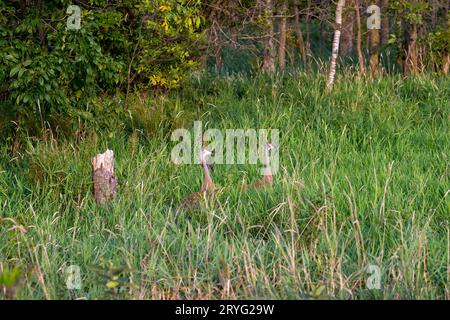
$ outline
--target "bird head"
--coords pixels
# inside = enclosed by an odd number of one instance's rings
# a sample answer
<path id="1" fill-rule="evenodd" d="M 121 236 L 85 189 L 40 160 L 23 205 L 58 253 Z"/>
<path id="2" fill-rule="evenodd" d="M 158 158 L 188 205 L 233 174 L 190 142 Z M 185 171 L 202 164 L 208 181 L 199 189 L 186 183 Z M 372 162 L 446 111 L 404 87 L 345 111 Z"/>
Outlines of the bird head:
<path id="1" fill-rule="evenodd" d="M 275 145 L 274 145 L 271 143 L 267 143 L 266 145 L 266 149 L 269 151 L 275 149 Z"/>
<path id="2" fill-rule="evenodd" d="M 210 156 L 211 154 L 212 156 L 212 152 L 209 150 L 205 148 L 202 148 L 201 150 L 200 157 L 200 161 L 202 164 L 207 162 L 206 157 Z"/>

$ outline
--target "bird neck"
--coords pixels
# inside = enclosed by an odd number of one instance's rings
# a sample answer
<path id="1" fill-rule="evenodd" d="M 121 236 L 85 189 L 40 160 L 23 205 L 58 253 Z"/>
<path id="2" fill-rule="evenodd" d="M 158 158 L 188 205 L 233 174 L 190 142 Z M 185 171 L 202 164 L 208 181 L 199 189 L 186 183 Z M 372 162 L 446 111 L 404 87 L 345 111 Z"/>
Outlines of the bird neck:
<path id="1" fill-rule="evenodd" d="M 201 190 L 201 191 L 205 191 L 214 189 L 214 184 L 211 177 L 207 163 L 204 161 L 203 160 L 202 165 L 204 173 L 204 177 L 203 184 Z"/>
<path id="2" fill-rule="evenodd" d="M 272 172 L 271 170 L 269 156 L 269 152 L 268 148 L 265 148 L 265 160 L 264 167 L 265 165 L 264 172 L 264 176 L 272 176 Z"/>
<path id="3" fill-rule="evenodd" d="M 272 172 L 270 166 L 266 166 L 264 169 L 263 174 L 265 176 L 272 176 Z"/>

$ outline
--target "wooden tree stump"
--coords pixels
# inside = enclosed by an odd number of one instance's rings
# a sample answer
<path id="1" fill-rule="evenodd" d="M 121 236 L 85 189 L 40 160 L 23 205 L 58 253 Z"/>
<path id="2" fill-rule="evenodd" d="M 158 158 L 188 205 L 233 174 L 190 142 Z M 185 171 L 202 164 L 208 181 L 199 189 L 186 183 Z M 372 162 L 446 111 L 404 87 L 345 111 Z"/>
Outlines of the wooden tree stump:
<path id="1" fill-rule="evenodd" d="M 97 155 L 91 160 L 93 176 L 93 190 L 94 198 L 99 206 L 106 205 L 113 199 L 115 195 L 117 190 L 118 180 L 116 176 L 114 176 L 114 155 L 112 150 L 107 150 L 103 153 Z"/>

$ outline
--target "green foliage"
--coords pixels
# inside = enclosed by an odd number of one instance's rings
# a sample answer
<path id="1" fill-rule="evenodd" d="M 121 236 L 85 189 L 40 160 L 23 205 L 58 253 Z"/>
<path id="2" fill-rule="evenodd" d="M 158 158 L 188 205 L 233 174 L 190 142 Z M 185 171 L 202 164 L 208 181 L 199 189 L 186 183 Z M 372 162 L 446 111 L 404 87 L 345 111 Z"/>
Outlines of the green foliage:
<path id="1" fill-rule="evenodd" d="M 0 273 L 0 299 L 4 293 L 6 299 L 11 299 L 15 298 L 16 292 L 21 283 L 22 270 L 18 267 L 13 267 L 12 269 L 8 268 L 3 269 Z M 1 219 L 0 222 L 1 224 Z"/>
<path id="2" fill-rule="evenodd" d="M 438 9 L 436 13 L 435 25 L 431 25 L 430 17 L 432 8 L 430 4 L 422 1 L 408 0 L 396 0 L 389 2 L 389 12 L 396 25 L 391 25 L 389 42 L 387 46 L 396 57 L 398 61 L 404 61 L 409 47 L 412 41 L 411 34 L 414 29 L 414 41 L 418 41 L 413 46 L 420 46 L 423 56 L 420 57 L 420 63 L 427 67 L 426 70 L 436 71 L 437 69 L 441 69 L 444 58 L 449 49 L 450 37 L 447 20 L 440 18 Z M 443 17 L 447 16 L 443 13 Z"/>
<path id="3" fill-rule="evenodd" d="M 21 274 L 21 269 L 17 267 L 15 267 L 11 270 L 7 269 L 0 273 L 0 287 L 12 286 L 14 285 Z"/>
<path id="4" fill-rule="evenodd" d="M 130 288 L 134 288 L 133 283 L 130 283 L 129 274 L 133 271 L 126 267 L 117 267 L 112 264 L 111 261 L 100 261 L 99 265 L 88 267 L 99 276 L 97 278 L 100 288 L 101 286 L 104 290 L 103 296 L 107 297 L 111 297 L 118 299 L 122 297 L 126 298 L 126 291 L 130 291 Z"/>
<path id="5" fill-rule="evenodd" d="M 150 1 L 141 1 L 136 5 L 137 11 L 144 15 L 143 28 L 139 42 L 140 49 L 142 50 L 136 62 L 136 68 L 140 76 L 144 78 L 152 86 L 157 86 L 168 89 L 169 88 L 178 87 L 182 78 L 191 70 L 196 66 L 195 56 L 198 52 L 193 51 L 195 47 L 199 46 L 202 36 L 198 31 L 203 23 L 203 18 L 195 8 L 200 6 L 200 1 L 185 1 L 187 0 L 168 2 L 172 5 L 165 5 L 168 1 Z"/>
<path id="6" fill-rule="evenodd" d="M 409 23 L 418 25 L 423 23 L 424 15 L 430 8 L 429 4 L 423 1 L 409 0 L 395 0 L 390 3 L 391 10 L 392 9 L 401 15 L 402 18 Z"/>
<path id="7" fill-rule="evenodd" d="M 27 129 L 40 126 L 54 115 L 64 115 L 66 121 L 75 123 L 80 119 L 88 118 L 96 124 L 93 128 L 101 128 L 94 114 L 101 114 L 101 110 L 93 110 L 96 105 L 94 101 L 99 93 L 109 94 L 136 88 L 143 89 L 156 88 L 169 89 L 179 86 L 182 81 L 196 66 L 196 52 L 192 51 L 193 43 L 202 39 L 201 29 L 203 21 L 198 11 L 199 1 L 177 1 L 169 6 L 162 1 L 143 1 L 131 0 L 125 1 L 87 0 L 77 2 L 81 8 L 81 30 L 67 30 L 67 8 L 71 1 L 65 0 L 41 1 L 35 0 L 25 3 L 18 1 L 0 1 L 0 62 L 3 66 L 0 72 L 0 90 L 1 106 L 0 111 L 11 108 Z"/>
<path id="8" fill-rule="evenodd" d="M 450 52 L 450 29 L 446 28 L 439 27 L 432 32 L 431 32 L 424 37 L 421 41 L 427 46 L 428 50 L 426 52 L 427 56 L 426 60 L 436 65 L 438 69 L 441 69 L 445 59 Z"/>

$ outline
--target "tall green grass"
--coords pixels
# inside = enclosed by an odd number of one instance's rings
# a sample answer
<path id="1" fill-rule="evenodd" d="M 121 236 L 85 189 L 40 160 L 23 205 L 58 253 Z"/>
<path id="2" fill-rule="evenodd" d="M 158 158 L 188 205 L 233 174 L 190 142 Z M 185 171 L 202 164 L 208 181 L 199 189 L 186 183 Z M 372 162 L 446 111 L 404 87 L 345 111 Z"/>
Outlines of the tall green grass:
<path id="1" fill-rule="evenodd" d="M 298 299 L 307 298 L 450 299 L 449 109 L 450 83 L 448 78 L 423 76 L 407 79 L 393 76 L 375 81 L 353 78 L 350 73 L 341 75 L 331 93 L 325 92 L 324 77 L 299 71 L 273 77 L 236 75 L 224 77 L 202 76 L 166 98 L 166 114 L 176 125 L 152 129 L 152 135 L 137 130 L 133 135 L 88 135 L 80 141 L 48 139 L 41 141 L 29 140 L 20 157 L 12 160 L 4 153 L 0 165 L 0 273 L 18 267 L 22 269 L 10 296 L 17 299 L 120 298 L 134 299 L 177 298 L 200 299 L 272 298 Z M 173 211 L 182 196 L 199 189 L 202 175 L 198 165 L 175 165 L 170 160 L 171 143 L 167 137 L 175 127 L 192 127 L 192 120 L 202 120 L 205 128 L 271 128 L 280 130 L 280 167 L 273 188 L 261 191 L 240 192 L 238 185 L 259 179 L 259 167 L 252 165 L 216 165 L 212 175 L 218 188 L 214 204 L 197 212 L 181 212 L 176 220 Z M 119 186 L 117 200 L 108 208 L 97 208 L 91 194 L 90 157 L 107 148 L 114 149 Z M 81 267 L 82 286 L 80 290 L 67 290 L 65 270 L 70 264 Z M 381 289 L 366 288 L 369 264 L 380 267 Z M 153 108 L 153 101 L 147 101 L 148 108 Z"/>

